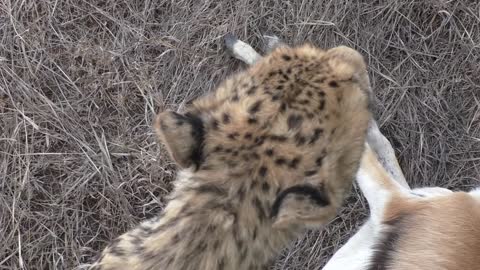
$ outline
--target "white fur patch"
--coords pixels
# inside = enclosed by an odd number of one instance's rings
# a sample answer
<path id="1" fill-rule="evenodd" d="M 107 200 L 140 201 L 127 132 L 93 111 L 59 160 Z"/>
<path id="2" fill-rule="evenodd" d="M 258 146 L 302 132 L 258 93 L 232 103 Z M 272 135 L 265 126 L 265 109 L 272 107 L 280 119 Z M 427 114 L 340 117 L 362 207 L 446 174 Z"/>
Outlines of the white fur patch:
<path id="1" fill-rule="evenodd" d="M 190 185 L 188 184 L 192 181 L 193 173 L 193 168 L 188 168 L 186 169 L 182 169 L 178 171 L 177 177 L 176 181 L 175 186 L 179 188 L 186 185 Z"/>
<path id="2" fill-rule="evenodd" d="M 476 198 L 476 199 L 480 200 L 480 187 L 478 188 L 477 188 L 469 192 L 469 194 Z"/>
<path id="3" fill-rule="evenodd" d="M 384 209 L 387 203 L 391 198 L 391 193 L 387 190 L 383 189 L 372 177 L 365 169 L 361 168 L 360 169 L 357 174 L 357 181 L 363 194 L 367 200 L 369 205 L 370 211 L 371 219 L 374 224 L 380 224 L 382 217 L 383 219 Z"/>
<path id="4" fill-rule="evenodd" d="M 360 270 L 365 269 L 368 264 L 373 253 L 373 249 L 372 248 L 376 239 L 380 226 L 374 225 L 372 221 L 368 220 L 353 237 L 352 236 L 345 245 L 337 251 L 324 267 L 323 270 Z"/>
<path id="5" fill-rule="evenodd" d="M 445 188 L 437 187 L 425 187 L 423 188 L 417 188 L 412 190 L 412 192 L 413 194 L 421 196 L 430 198 L 432 197 L 449 195 L 453 192 L 452 191 Z"/>

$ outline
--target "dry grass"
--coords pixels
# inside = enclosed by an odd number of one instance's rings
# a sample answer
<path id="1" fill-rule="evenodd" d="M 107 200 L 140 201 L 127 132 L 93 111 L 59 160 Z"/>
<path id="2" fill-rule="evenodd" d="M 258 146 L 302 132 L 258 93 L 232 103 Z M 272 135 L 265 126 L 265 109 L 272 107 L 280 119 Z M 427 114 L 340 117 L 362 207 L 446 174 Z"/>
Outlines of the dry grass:
<path id="1" fill-rule="evenodd" d="M 298 1 L 206 1 L 70 0 L 5 0 L 0 2 L 0 241 L 0 269 L 65 269 L 90 260 L 108 241 L 146 218 L 157 214 L 164 205 L 163 196 L 169 191 L 176 169 L 158 144 L 150 126 L 155 112 L 167 108 L 179 108 L 187 100 L 210 90 L 226 76 L 243 66 L 226 54 L 222 42 L 224 33 L 231 32 L 258 46 L 261 33 L 275 33 L 291 44 L 307 41 L 326 47 L 343 44 L 358 48 L 365 56 L 369 65 L 372 84 L 376 92 L 378 117 L 382 130 L 393 143 L 411 185 L 437 185 L 457 189 L 465 189 L 480 183 L 480 5 L 477 1 L 413 0 L 385 1 L 310 0 Z M 277 269 L 319 269 L 333 252 L 346 240 L 366 214 L 364 201 L 353 194 L 340 216 L 322 232 L 312 232 L 285 251 L 277 263 Z"/>

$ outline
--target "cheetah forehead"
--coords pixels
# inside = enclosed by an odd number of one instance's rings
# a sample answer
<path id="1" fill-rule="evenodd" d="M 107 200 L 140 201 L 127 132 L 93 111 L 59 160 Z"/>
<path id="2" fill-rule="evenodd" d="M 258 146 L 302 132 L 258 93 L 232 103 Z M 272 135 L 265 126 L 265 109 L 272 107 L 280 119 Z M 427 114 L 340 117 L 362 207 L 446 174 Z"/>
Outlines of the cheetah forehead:
<path id="1" fill-rule="evenodd" d="M 306 114 L 320 112 L 324 109 L 323 103 L 327 102 L 328 97 L 335 95 L 337 99 L 341 98 L 345 91 L 352 88 L 352 83 L 358 83 L 362 76 L 366 79 L 366 67 L 362 57 L 358 52 L 350 48 L 342 46 L 327 50 L 318 49 L 310 45 L 306 45 L 296 48 L 280 47 L 246 71 L 240 73 L 226 80 L 213 93 L 197 100 L 194 104 L 196 111 L 207 113 L 213 113 L 231 109 L 233 113 L 251 115 L 263 109 L 261 114 L 255 117 L 268 119 L 276 116 L 280 112 L 290 109 L 301 111 Z"/>
<path id="2" fill-rule="evenodd" d="M 368 79 L 364 62 L 360 54 L 354 50 L 346 47 L 338 47 L 327 50 L 318 49 L 308 44 L 294 48 L 279 48 L 248 69 L 233 76 L 226 80 L 213 92 L 194 101 L 190 111 L 202 118 L 207 134 L 205 144 L 207 148 L 229 145 L 246 146 L 250 145 L 250 141 L 255 141 L 253 145 L 260 146 L 264 140 L 269 140 L 275 144 L 288 145 L 307 151 L 312 151 L 312 146 L 327 145 L 334 132 L 342 126 L 348 126 L 356 119 L 369 117 L 366 108 L 368 101 Z"/>

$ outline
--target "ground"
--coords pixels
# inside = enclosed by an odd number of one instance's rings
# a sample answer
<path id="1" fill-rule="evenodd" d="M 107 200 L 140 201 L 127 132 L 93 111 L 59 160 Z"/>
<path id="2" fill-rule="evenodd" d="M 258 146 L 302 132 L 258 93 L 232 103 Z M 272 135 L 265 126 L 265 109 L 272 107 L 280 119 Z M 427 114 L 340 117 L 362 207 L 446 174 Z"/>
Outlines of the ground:
<path id="1" fill-rule="evenodd" d="M 0 240 L 0 269 L 67 269 L 89 261 L 112 239 L 146 218 L 153 216 L 163 209 L 176 169 L 152 131 L 152 119 L 158 110 L 181 108 L 188 100 L 211 90 L 227 75 L 245 67 L 226 53 L 222 38 L 229 31 L 255 46 L 261 46 L 260 34 L 274 32 L 291 45 L 308 41 L 323 47 L 347 45 L 359 50 L 367 61 L 375 97 L 375 110 L 382 132 L 391 140 L 410 186 L 435 185 L 456 189 L 467 189 L 480 183 L 480 5 L 477 1 L 414 0 L 386 1 L 309 0 L 301 1 L 160 1 L 8 0 L 0 3 Z M 284 251 L 274 269 L 319 269 L 329 257 L 354 231 L 367 214 L 364 201 L 355 190 L 337 219 L 322 231 L 313 231 Z"/>

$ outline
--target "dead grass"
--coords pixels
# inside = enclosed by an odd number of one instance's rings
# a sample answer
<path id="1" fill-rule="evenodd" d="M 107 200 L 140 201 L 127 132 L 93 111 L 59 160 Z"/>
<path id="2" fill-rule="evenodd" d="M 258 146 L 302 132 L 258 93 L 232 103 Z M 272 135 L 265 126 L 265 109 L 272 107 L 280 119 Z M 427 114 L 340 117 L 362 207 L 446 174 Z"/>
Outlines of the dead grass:
<path id="1" fill-rule="evenodd" d="M 355 47 L 364 54 L 369 64 L 371 79 L 377 98 L 377 113 L 382 130 L 393 143 L 408 180 L 413 186 L 435 185 L 464 190 L 480 183 L 480 4 L 476 1 L 414 0 L 386 1 L 307 0 L 303 1 L 206 1 L 70 0 L 5 0 L 0 3 L 0 241 L 0 269 L 67 269 L 88 261 L 114 237 L 161 210 L 176 170 L 158 144 L 151 128 L 153 113 L 166 108 L 179 108 L 187 100 L 212 89 L 227 75 L 243 67 L 224 52 L 222 36 L 231 31 L 244 40 L 259 46 L 259 34 L 276 33 L 292 45 L 306 41 L 327 47 L 343 44 Z M 329 257 L 349 236 L 366 215 L 364 201 L 353 194 L 339 217 L 322 232 L 311 232 L 284 252 L 276 265 L 277 269 L 319 269 Z"/>

